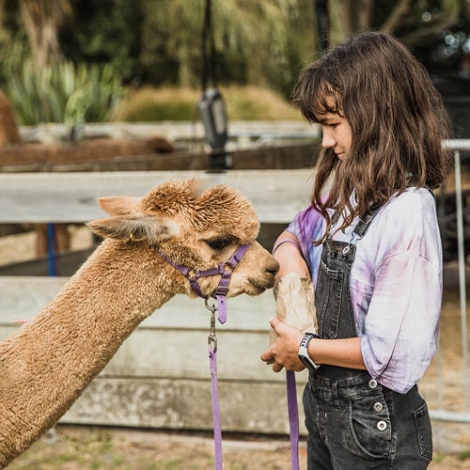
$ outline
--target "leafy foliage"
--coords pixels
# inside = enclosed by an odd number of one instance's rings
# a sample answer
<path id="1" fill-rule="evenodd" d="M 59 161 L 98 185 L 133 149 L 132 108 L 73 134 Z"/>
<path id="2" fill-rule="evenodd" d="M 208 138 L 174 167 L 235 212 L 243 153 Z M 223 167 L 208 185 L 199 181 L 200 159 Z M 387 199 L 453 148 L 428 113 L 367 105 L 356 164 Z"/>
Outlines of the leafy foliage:
<path id="1" fill-rule="evenodd" d="M 140 35 L 143 12 L 139 0 L 84 0 L 80 0 L 74 10 L 73 20 L 67 26 L 61 30 L 60 39 L 62 49 L 65 56 L 77 63 L 83 62 L 90 63 L 110 63 L 116 72 L 126 81 L 131 81 L 143 73 L 139 69 L 139 46 L 141 39 Z"/>
<path id="2" fill-rule="evenodd" d="M 86 122 L 101 122 L 106 120 L 110 112 L 123 95 L 123 89 L 119 79 L 110 65 L 93 65 L 81 64 L 77 66 L 69 62 L 51 64 L 45 67 L 38 73 L 34 71 L 30 61 L 26 61 L 18 71 L 7 75 L 4 90 L 15 110 L 19 124 L 26 125 L 31 125 L 50 122 L 63 123 L 74 125 Z"/>
<path id="3" fill-rule="evenodd" d="M 40 38 L 31 33 L 54 18 L 55 5 L 60 5 L 65 14 L 54 25 L 60 43 L 61 55 L 69 66 L 50 65 L 64 71 L 49 74 L 79 74 L 77 66 L 73 72 L 64 72 L 71 64 L 107 64 L 121 79 L 121 83 L 136 88 L 171 86 L 196 89 L 201 88 L 203 66 L 202 53 L 202 33 L 206 0 L 47 0 L 0 0 L 0 86 L 7 82 L 7 91 L 15 105 L 29 98 L 33 101 L 29 105 L 23 104 L 18 112 L 23 122 L 103 119 L 103 113 L 115 99 L 98 94 L 104 102 L 91 103 L 91 97 L 97 94 L 88 89 L 75 90 L 68 105 L 63 103 L 65 99 L 47 79 L 33 76 L 29 65 L 19 66 L 41 46 Z M 301 65 L 316 57 L 323 46 L 318 34 L 328 34 L 331 45 L 353 32 L 365 29 L 381 29 L 395 33 L 415 54 L 432 73 L 440 76 L 461 73 L 470 75 L 470 1 L 458 0 L 363 0 L 359 9 L 354 1 L 332 0 L 212 0 L 212 20 L 214 47 L 212 62 L 214 73 L 212 82 L 220 87 L 237 86 L 252 86 L 274 90 L 288 98 Z M 179 102 L 170 110 L 170 102 L 160 112 L 153 102 L 139 106 L 140 117 L 164 114 L 187 115 L 193 107 Z M 25 2 L 38 5 L 38 21 L 35 28 L 26 19 L 21 6 Z M 102 83 L 97 87 L 102 89 L 107 78 L 91 78 Z M 39 85 L 44 85 L 44 97 L 38 97 Z M 91 110 L 100 105 L 101 114 Z M 319 11 L 318 4 L 323 4 L 328 7 Z M 35 36 L 39 42 L 33 46 Z M 62 115 L 56 109 L 62 107 Z"/>

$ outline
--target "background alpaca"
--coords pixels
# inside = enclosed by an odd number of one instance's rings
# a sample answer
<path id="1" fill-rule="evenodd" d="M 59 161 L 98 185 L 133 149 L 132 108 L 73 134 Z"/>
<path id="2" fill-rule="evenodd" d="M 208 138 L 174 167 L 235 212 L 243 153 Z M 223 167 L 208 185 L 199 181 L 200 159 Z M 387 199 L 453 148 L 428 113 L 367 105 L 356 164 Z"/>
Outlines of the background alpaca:
<path id="1" fill-rule="evenodd" d="M 143 198 L 113 197 L 100 200 L 100 205 L 111 217 L 94 221 L 87 225 L 105 239 L 97 249 L 50 303 L 33 319 L 0 344 L 0 451 L 0 469 L 4 467 L 46 431 L 52 427 L 80 395 L 86 386 L 107 364 L 122 343 L 143 320 L 176 294 L 181 293 L 193 296 L 188 280 L 159 255 L 154 245 L 176 263 L 197 270 L 206 270 L 229 258 L 239 245 L 252 242 L 250 248 L 236 268 L 231 278 L 228 297 L 244 293 L 256 295 L 273 286 L 278 264 L 255 240 L 259 229 L 259 223 L 249 202 L 233 189 L 220 185 L 198 194 L 194 181 L 164 183 Z M 217 287 L 220 275 L 200 279 L 199 284 L 204 295 L 212 295 Z"/>

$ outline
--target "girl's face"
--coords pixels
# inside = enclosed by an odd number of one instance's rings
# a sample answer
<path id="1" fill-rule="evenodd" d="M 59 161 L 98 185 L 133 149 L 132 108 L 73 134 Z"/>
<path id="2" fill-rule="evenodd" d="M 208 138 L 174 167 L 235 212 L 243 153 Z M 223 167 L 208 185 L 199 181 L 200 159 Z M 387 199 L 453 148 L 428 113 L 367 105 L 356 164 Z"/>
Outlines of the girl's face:
<path id="1" fill-rule="evenodd" d="M 327 112 L 321 116 L 319 123 L 321 124 L 323 136 L 322 141 L 322 147 L 326 149 L 332 149 L 336 155 L 340 160 L 344 160 L 347 156 L 352 144 L 352 130 L 346 118 L 336 113 Z"/>

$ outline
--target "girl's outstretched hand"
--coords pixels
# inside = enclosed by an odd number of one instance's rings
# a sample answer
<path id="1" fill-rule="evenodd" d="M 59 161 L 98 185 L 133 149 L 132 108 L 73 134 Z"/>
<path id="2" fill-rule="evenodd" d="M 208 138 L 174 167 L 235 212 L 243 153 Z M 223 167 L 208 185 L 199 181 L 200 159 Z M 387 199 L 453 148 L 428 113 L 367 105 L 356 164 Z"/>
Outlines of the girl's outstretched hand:
<path id="1" fill-rule="evenodd" d="M 298 357 L 298 352 L 301 341 L 304 335 L 302 331 L 294 327 L 289 326 L 275 317 L 270 320 L 271 326 L 279 336 L 275 341 L 261 356 L 261 360 L 269 364 L 273 363 L 273 372 L 280 372 L 284 366 L 287 370 L 300 371 L 304 369 L 305 367 Z"/>

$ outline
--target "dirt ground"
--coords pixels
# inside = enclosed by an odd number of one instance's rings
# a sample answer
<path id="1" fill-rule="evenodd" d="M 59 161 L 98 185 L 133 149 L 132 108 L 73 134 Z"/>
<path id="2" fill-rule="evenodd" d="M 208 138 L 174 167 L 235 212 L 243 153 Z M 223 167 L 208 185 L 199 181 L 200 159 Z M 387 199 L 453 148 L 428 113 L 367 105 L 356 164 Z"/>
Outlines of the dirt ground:
<path id="1" fill-rule="evenodd" d="M 100 469 L 131 470 L 208 470 L 214 467 L 214 445 L 211 436 L 198 434 L 161 433 L 163 432 L 114 429 L 67 427 L 59 426 L 54 435 L 45 437 L 7 468 L 14 470 L 25 469 L 38 470 L 71 470 Z M 258 437 L 252 437 L 245 439 L 223 438 L 223 461 L 225 470 L 269 470 L 290 469 L 290 454 L 289 443 L 285 440 L 270 440 Z M 305 449 L 302 445 L 300 452 L 301 457 L 305 456 Z"/>
<path id="2" fill-rule="evenodd" d="M 211 436 L 199 434 L 166 433 L 157 431 L 128 430 L 118 429 L 62 426 L 61 425 L 35 444 L 7 468 L 13 470 L 143 470 L 209 470 L 214 468 L 214 446 Z M 225 470 L 286 470 L 291 469 L 290 451 L 288 438 L 276 439 L 258 436 L 232 437 L 223 437 L 223 461 Z M 470 470 L 470 461 L 466 452 L 456 455 L 437 454 L 429 467 L 430 470 Z M 306 445 L 302 441 L 299 448 L 300 470 L 306 470 Z"/>
<path id="3" fill-rule="evenodd" d="M 9 466 L 11 470 L 206 470 L 214 468 L 214 450 L 212 436 L 201 433 L 183 433 L 59 425 L 36 443 Z M 462 411 L 463 401 L 462 364 L 459 298 L 454 279 L 445 291 L 441 327 L 441 360 L 445 365 L 442 378 L 446 390 L 443 405 L 455 411 Z M 224 434 L 223 455 L 225 470 L 286 470 L 291 468 L 290 453 L 288 437 L 277 438 L 262 436 L 233 436 Z M 470 425 L 460 426 L 456 429 L 443 426 L 439 422 L 435 428 L 435 433 L 444 443 L 435 454 L 429 470 L 470 470 Z M 34 236 L 31 232 L 14 236 L 0 237 L 0 264 L 31 259 L 34 255 Z M 433 409 L 438 401 L 436 382 L 437 368 L 434 362 L 419 387 Z M 72 231 L 72 249 L 87 248 L 91 242 L 91 237 L 87 229 L 74 227 Z M 300 459 L 300 470 L 306 470 L 305 460 L 306 452 L 305 442 L 301 442 L 299 451 Z M 459 440 L 458 446 L 446 445 L 444 440 L 449 439 Z M 450 268 L 450 272 L 455 274 L 455 269 Z"/>

